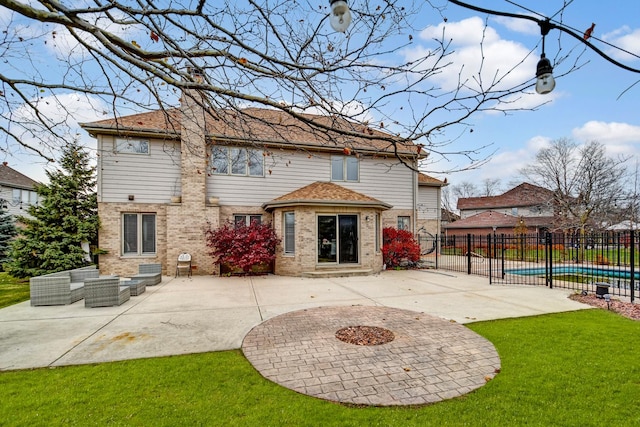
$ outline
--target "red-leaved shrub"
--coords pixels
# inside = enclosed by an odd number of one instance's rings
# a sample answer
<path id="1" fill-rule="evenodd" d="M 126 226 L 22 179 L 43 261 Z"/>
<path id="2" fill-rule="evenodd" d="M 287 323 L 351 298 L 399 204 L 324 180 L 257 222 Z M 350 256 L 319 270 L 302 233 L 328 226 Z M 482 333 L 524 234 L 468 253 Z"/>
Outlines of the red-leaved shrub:
<path id="1" fill-rule="evenodd" d="M 414 237 L 412 233 L 406 230 L 400 230 L 390 227 L 383 228 L 383 247 L 382 245 L 383 260 L 387 268 L 391 268 L 403 265 L 412 265 L 419 261 L 420 257 L 420 248 L 419 244 Z"/>
<path id="2" fill-rule="evenodd" d="M 242 269 L 245 274 L 251 271 L 252 267 L 271 263 L 275 258 L 276 248 L 280 241 L 270 223 L 253 222 L 250 226 L 229 222 L 214 230 L 209 226 L 205 233 L 207 245 L 210 249 L 209 253 L 218 264 L 228 266 L 233 269 Z"/>

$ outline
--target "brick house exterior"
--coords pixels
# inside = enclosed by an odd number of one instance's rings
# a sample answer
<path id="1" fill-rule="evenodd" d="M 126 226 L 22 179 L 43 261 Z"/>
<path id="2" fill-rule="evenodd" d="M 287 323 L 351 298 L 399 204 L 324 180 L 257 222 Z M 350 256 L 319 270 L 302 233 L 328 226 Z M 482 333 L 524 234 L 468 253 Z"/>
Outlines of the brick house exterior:
<path id="1" fill-rule="evenodd" d="M 278 250 L 273 272 L 283 275 L 308 276 L 325 273 L 366 274 L 379 272 L 383 266 L 381 250 L 382 228 L 406 221 L 415 232 L 418 220 L 419 174 L 404 164 L 417 168 L 418 160 L 426 156 L 414 144 L 389 143 L 390 136 L 360 124 L 326 116 L 304 115 L 304 120 L 297 120 L 282 111 L 251 108 L 231 111 L 209 109 L 199 93 L 185 93 L 180 109 L 152 112 L 83 124 L 83 128 L 98 140 L 98 210 L 101 221 L 98 245 L 109 253 L 100 256 L 100 270 L 105 274 L 133 275 L 139 263 L 158 262 L 163 264 L 163 274 L 174 275 L 177 256 L 184 251 L 192 254 L 195 274 L 219 274 L 219 269 L 208 254 L 204 232 L 207 227 L 215 228 L 226 222 L 258 220 L 271 223 L 282 242 Z M 329 129 L 319 131 L 308 125 L 305 120 L 321 123 Z M 348 136 L 331 133 L 331 128 L 342 128 L 355 134 Z M 440 212 L 439 193 L 433 211 Z M 430 181 L 431 188 L 439 188 L 438 183 Z M 440 227 L 436 220 L 430 227 Z M 368 138 L 353 136 L 364 133 Z"/>

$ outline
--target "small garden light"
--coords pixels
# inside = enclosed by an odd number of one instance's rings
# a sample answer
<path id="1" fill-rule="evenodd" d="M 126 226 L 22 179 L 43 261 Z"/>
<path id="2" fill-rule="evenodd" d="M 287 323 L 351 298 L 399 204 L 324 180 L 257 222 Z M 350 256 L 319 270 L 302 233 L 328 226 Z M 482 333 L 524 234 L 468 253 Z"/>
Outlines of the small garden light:
<path id="1" fill-rule="evenodd" d="M 610 309 L 611 295 L 607 293 L 607 294 L 604 295 L 604 298 L 607 303 L 607 307 L 609 311 Z"/>

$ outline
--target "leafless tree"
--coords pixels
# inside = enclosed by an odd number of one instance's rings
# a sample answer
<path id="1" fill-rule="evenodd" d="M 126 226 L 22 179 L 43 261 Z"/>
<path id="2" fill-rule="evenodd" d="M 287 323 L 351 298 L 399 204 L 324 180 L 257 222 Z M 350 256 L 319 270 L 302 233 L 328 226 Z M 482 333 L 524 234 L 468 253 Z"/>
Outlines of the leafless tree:
<path id="1" fill-rule="evenodd" d="M 481 182 L 480 196 L 488 197 L 497 195 L 501 190 L 501 180 L 497 178 L 484 178 Z"/>
<path id="2" fill-rule="evenodd" d="M 452 186 L 452 192 L 456 199 L 460 198 L 477 197 L 480 195 L 477 186 L 473 182 L 469 181 L 461 181 L 460 183 Z"/>
<path id="3" fill-rule="evenodd" d="M 241 110 L 249 106 L 280 110 L 321 134 L 336 132 L 346 141 L 353 137 L 381 139 L 380 133 L 371 134 L 367 129 L 381 131 L 389 144 L 417 143 L 433 156 L 461 156 L 472 164 L 480 164 L 483 146 L 463 152 L 455 146 L 456 136 L 466 131 L 470 117 L 479 112 L 534 109 L 517 103 L 534 84 L 534 77 L 514 77 L 514 70 L 525 61 L 534 61 L 533 49 L 509 67 L 492 71 L 482 63 L 479 70 L 470 71 L 450 61 L 451 42 L 445 32 L 420 56 L 414 59 L 402 54 L 413 47 L 418 30 L 412 25 L 418 14 L 434 12 L 430 2 L 416 1 L 359 2 L 353 6 L 354 22 L 346 34 L 336 33 L 328 26 L 328 1 L 293 0 L 197 1 L 175 0 L 169 3 L 112 1 L 75 2 L 2 0 L 0 11 L 4 29 L 0 42 L 3 62 L 0 66 L 0 131 L 5 139 L 0 148 L 7 156 L 18 146 L 50 159 L 73 130 L 65 127 L 66 119 L 90 110 L 99 112 L 104 118 L 175 107 L 185 88 L 208 95 L 197 100 L 206 103 L 207 111 Z M 364 124 L 364 128 L 335 129 L 330 125 L 313 121 L 305 112 L 337 117 Z M 458 78 L 455 87 L 439 87 L 432 78 L 445 72 Z M 576 62 L 565 67 L 565 73 L 577 68 Z"/>
<path id="4" fill-rule="evenodd" d="M 610 214 L 622 194 L 625 194 L 625 177 L 627 173 L 626 164 L 628 157 L 614 158 L 607 156 L 605 146 L 595 140 L 581 146 L 569 139 L 564 138 L 552 141 L 551 145 L 538 151 L 534 163 L 520 171 L 535 184 L 553 191 L 554 195 L 553 203 L 556 214 L 556 224 L 557 229 L 576 231 L 583 235 L 587 229 L 599 230 L 605 225 Z"/>

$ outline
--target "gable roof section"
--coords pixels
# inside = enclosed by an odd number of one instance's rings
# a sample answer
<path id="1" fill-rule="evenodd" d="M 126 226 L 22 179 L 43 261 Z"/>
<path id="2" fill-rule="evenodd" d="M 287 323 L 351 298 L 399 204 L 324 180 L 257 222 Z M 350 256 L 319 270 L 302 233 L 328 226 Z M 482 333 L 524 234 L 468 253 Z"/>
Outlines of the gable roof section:
<path id="1" fill-rule="evenodd" d="M 9 187 L 32 190 L 38 182 L 9 167 L 7 164 L 3 163 L 4 164 L 0 164 L 0 185 L 4 186 Z"/>
<path id="2" fill-rule="evenodd" d="M 298 206 L 316 206 L 320 205 L 333 206 L 368 207 L 388 209 L 393 206 L 374 198 L 330 182 L 316 182 L 286 194 L 263 204 L 265 210 L 270 211 L 276 208 Z"/>
<path id="3" fill-rule="evenodd" d="M 535 206 L 547 203 L 553 200 L 553 191 L 528 183 L 523 183 L 498 196 L 458 198 L 457 208 L 460 210 L 479 209 L 491 209 L 509 207 L 516 207 Z"/>
<path id="4" fill-rule="evenodd" d="M 248 142 L 270 146 L 284 145 L 299 148 L 327 148 L 335 150 L 342 150 L 346 147 L 355 150 L 392 155 L 396 154 L 426 157 L 426 153 L 418 146 L 410 142 L 406 142 L 387 133 L 381 132 L 359 123 L 348 121 L 340 117 L 305 114 L 299 114 L 306 120 L 326 127 L 363 135 L 363 137 L 340 134 L 331 130 L 319 129 L 280 110 L 259 108 L 249 108 L 240 110 L 217 110 L 209 109 L 206 118 L 206 133 L 209 141 L 224 141 L 241 144 Z M 91 135 L 106 134 L 128 136 L 144 136 L 174 139 L 179 139 L 181 127 L 180 121 L 181 113 L 179 109 L 153 111 L 116 118 L 81 124 Z"/>
<path id="5" fill-rule="evenodd" d="M 446 229 L 471 229 L 486 228 L 491 229 L 494 225 L 498 228 L 515 228 L 518 224 L 521 218 L 515 216 L 507 215 L 494 211 L 487 211 L 462 219 L 450 223 L 445 226 Z M 546 227 L 553 223 L 553 217 L 547 217 L 542 216 L 538 217 L 526 217 L 522 218 L 527 227 Z"/>
<path id="6" fill-rule="evenodd" d="M 418 185 L 424 186 L 439 187 L 447 186 L 448 184 L 446 180 L 442 181 L 436 178 L 430 176 L 423 173 L 418 173 Z"/>

